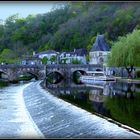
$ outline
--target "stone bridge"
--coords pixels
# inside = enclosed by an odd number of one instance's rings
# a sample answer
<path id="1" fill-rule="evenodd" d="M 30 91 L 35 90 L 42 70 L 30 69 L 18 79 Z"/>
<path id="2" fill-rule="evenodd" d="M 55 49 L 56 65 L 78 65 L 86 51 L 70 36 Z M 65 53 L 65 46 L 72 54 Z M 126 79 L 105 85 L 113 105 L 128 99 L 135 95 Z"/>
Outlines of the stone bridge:
<path id="1" fill-rule="evenodd" d="M 60 74 L 66 78 L 69 79 L 73 78 L 72 77 L 74 72 L 79 71 L 82 73 L 83 71 L 83 73 L 90 70 L 95 70 L 93 71 L 99 70 L 103 70 L 103 66 L 101 65 L 85 64 L 52 64 L 50 65 L 46 65 L 46 76 L 53 72 L 56 72 Z"/>
<path id="2" fill-rule="evenodd" d="M 53 72 L 56 72 L 60 74 L 67 79 L 72 79 L 73 75 L 74 72 L 79 71 L 82 73 L 83 71 L 83 73 L 89 70 L 103 70 L 103 67 L 100 65 L 81 64 L 58 64 L 42 65 L 25 65 L 13 64 L 10 64 L 6 65 L 0 65 L 0 79 L 2 73 L 8 77 L 6 78 L 10 81 L 16 80 L 19 75 L 23 74 L 23 75 L 27 73 L 34 75 L 36 78 L 37 79 L 45 79 L 47 76 L 48 75 Z"/>
<path id="3" fill-rule="evenodd" d="M 16 80 L 19 75 L 23 74 L 23 75 L 28 73 L 33 75 L 36 79 L 43 79 L 45 76 L 45 65 L 19 65 L 13 64 L 10 64 L 6 65 L 0 65 L 0 78 L 2 73 L 3 73 L 8 81 L 12 81 Z"/>

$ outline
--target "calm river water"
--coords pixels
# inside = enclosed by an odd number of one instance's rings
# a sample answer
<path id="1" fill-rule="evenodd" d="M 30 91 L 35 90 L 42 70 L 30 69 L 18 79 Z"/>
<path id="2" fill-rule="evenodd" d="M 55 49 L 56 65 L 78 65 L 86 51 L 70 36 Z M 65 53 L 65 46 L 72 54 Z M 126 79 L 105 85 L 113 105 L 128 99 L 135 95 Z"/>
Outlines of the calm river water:
<path id="1" fill-rule="evenodd" d="M 24 84 L 20 84 L 12 85 L 0 89 L 0 126 L 0 138 L 45 138 L 109 138 L 140 138 L 140 136 L 132 131 L 123 128 L 119 125 L 113 123 L 108 119 L 100 117 L 93 113 L 97 112 L 102 115 L 124 123 L 138 130 L 140 127 L 139 123 L 140 121 L 139 117 L 140 111 L 139 97 L 140 99 L 139 85 L 126 85 L 111 83 L 102 85 L 98 84 L 95 86 L 87 85 L 89 86 L 81 85 L 77 85 L 67 82 L 67 84 L 52 85 L 48 86 L 47 90 L 42 88 L 39 81 Z M 113 89 L 116 88 L 117 90 Z"/>
<path id="2" fill-rule="evenodd" d="M 111 118 L 117 121 L 134 128 L 139 131 L 140 131 L 140 84 L 136 84 L 120 82 L 96 82 L 92 84 L 86 84 L 76 85 L 73 83 L 67 81 L 59 85 L 48 85 L 48 88 L 52 94 L 53 93 L 56 96 L 75 105 L 80 107 L 92 113 L 97 114 Z"/>

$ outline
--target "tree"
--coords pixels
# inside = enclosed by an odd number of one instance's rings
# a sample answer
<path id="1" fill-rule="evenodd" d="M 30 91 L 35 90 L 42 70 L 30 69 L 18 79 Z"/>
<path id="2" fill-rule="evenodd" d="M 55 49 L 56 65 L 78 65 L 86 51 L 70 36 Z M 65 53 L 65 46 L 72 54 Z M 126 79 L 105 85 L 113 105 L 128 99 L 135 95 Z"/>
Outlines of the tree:
<path id="1" fill-rule="evenodd" d="M 4 26 L 1 22 L 0 24 L 0 37 L 2 37 L 4 33 Z"/>
<path id="2" fill-rule="evenodd" d="M 71 63 L 74 64 L 81 64 L 81 61 L 76 58 L 76 59 L 73 58 Z"/>
<path id="3" fill-rule="evenodd" d="M 134 28 L 139 28 L 140 7 L 139 3 L 135 4 L 136 3 L 104 3 L 88 2 L 84 2 L 69 2 L 61 8 L 57 8 L 53 10 L 48 13 L 35 15 L 30 15 L 25 18 L 19 18 L 18 14 L 13 15 L 7 18 L 5 22 L 0 22 L 0 53 L 6 48 L 10 49 L 17 52 L 17 53 L 21 54 L 23 48 L 28 52 L 37 51 L 55 50 L 56 51 L 71 51 L 75 48 L 82 48 L 86 47 L 89 52 L 96 38 L 98 32 L 104 33 L 107 40 L 111 47 L 112 41 L 118 40 L 118 36 L 122 36 L 127 33 L 132 32 Z M 22 53 L 26 54 L 26 51 Z M 20 49 L 21 51 L 16 51 Z"/>
<path id="4" fill-rule="evenodd" d="M 87 55 L 86 56 L 86 60 L 88 64 L 91 58 L 89 54 Z"/>
<path id="5" fill-rule="evenodd" d="M 8 49 L 4 49 L 0 55 L 0 62 L 10 63 L 14 63 L 18 60 L 16 60 L 16 56 L 14 52 L 12 50 Z"/>
<path id="6" fill-rule="evenodd" d="M 48 57 L 44 57 L 41 59 L 42 63 L 43 64 L 47 64 L 48 62 Z"/>
<path id="7" fill-rule="evenodd" d="M 112 47 L 111 53 L 108 59 L 108 65 L 111 66 L 115 66 L 119 67 L 122 66 L 126 67 L 127 73 L 128 71 L 129 77 L 133 78 L 132 77 L 132 71 L 135 69 L 132 67 L 136 66 L 140 66 L 140 61 L 139 63 L 140 59 L 140 30 L 134 30 L 133 32 L 126 35 L 127 36 L 120 37 L 118 41 L 114 43 L 114 45 Z M 128 67 L 129 66 L 131 67 Z"/>
<path id="8" fill-rule="evenodd" d="M 55 62 L 57 61 L 57 57 L 55 56 L 51 56 L 50 61 L 52 62 L 50 63 Z"/>

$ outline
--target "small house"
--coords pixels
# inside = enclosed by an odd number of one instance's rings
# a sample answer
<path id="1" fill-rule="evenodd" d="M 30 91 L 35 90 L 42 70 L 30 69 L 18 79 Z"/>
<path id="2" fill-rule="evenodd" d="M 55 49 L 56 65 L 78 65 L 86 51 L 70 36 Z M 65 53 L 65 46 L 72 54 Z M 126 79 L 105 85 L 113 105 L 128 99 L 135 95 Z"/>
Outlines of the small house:
<path id="1" fill-rule="evenodd" d="M 37 58 L 43 59 L 45 57 L 48 59 L 47 64 L 56 64 L 58 60 L 58 55 L 59 53 L 53 50 L 50 50 L 46 51 L 38 53 L 34 54 L 36 53 L 33 54 L 34 57 L 39 57 Z M 53 60 L 53 58 L 54 58 L 54 59 Z"/>
<path id="2" fill-rule="evenodd" d="M 41 60 L 39 58 L 33 57 L 29 56 L 31 57 L 28 56 L 28 57 L 23 58 L 20 63 L 23 65 L 35 65 L 42 64 Z"/>

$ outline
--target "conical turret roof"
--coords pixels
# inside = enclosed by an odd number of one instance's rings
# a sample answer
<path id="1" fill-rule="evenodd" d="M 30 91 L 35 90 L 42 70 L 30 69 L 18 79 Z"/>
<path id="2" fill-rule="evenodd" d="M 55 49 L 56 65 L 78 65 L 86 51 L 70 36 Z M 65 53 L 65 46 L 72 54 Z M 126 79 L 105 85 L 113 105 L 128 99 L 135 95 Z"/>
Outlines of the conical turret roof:
<path id="1" fill-rule="evenodd" d="M 110 47 L 106 41 L 104 35 L 97 35 L 96 40 L 92 47 L 91 52 L 96 51 L 110 51 Z"/>

